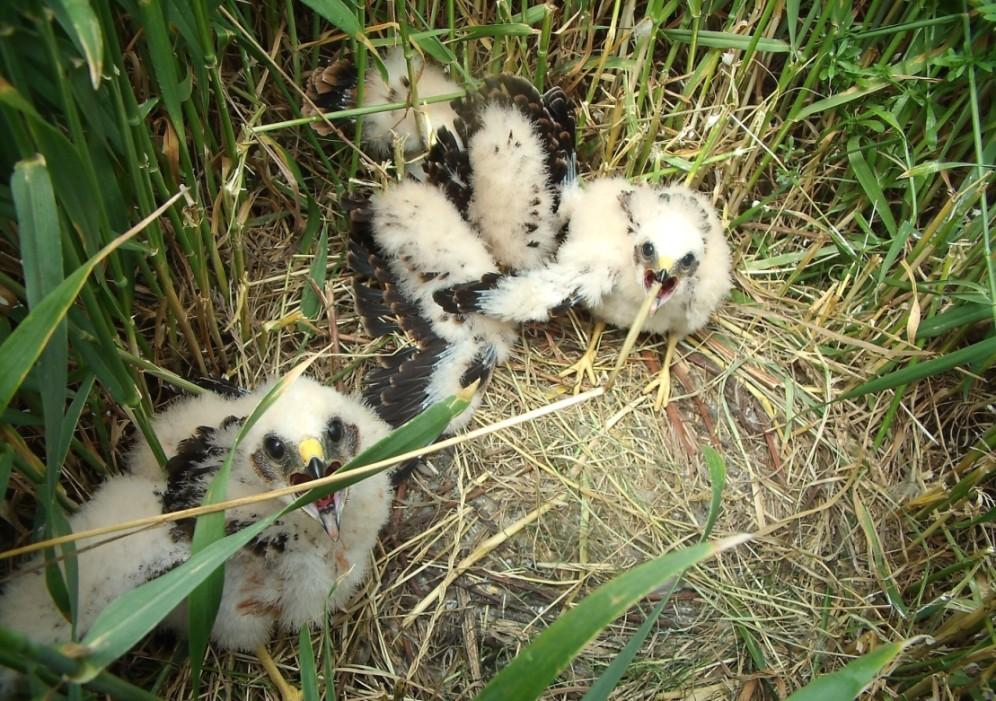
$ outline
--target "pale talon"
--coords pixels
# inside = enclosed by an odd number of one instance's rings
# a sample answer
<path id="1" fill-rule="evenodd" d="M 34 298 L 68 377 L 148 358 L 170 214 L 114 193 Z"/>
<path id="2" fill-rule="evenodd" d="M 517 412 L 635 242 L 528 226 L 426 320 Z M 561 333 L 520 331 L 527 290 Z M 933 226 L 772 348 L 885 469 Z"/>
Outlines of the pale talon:
<path id="1" fill-rule="evenodd" d="M 558 377 L 568 377 L 576 374 L 574 393 L 578 394 L 585 376 L 587 375 L 592 385 L 596 384 L 597 380 L 594 371 L 594 363 L 597 353 L 600 340 L 605 328 L 605 322 L 597 321 L 594 327 L 585 353 L 576 363 L 558 373 Z"/>
<path id="2" fill-rule="evenodd" d="M 299 689 L 288 683 L 279 670 L 275 662 L 270 655 L 265 645 L 261 645 L 254 652 L 273 683 L 279 692 L 283 701 L 299 701 L 302 697 L 302 693 Z"/>
<path id="3" fill-rule="evenodd" d="M 651 390 L 655 385 L 657 388 L 657 393 L 654 404 L 655 410 L 659 411 L 664 408 L 666 408 L 670 398 L 671 381 L 670 374 L 670 369 L 678 340 L 677 334 L 671 333 L 669 336 L 664 359 L 657 379 L 648 385 L 644 392 Z"/>

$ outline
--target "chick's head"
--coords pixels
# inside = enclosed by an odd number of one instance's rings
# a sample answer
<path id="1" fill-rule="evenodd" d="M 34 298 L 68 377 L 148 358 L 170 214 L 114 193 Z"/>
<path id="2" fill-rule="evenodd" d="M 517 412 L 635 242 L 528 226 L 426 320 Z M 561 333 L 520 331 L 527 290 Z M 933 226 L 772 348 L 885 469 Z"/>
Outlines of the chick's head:
<path id="1" fill-rule="evenodd" d="M 307 378 L 298 378 L 268 409 L 246 437 L 251 467 L 266 488 L 271 489 L 292 485 L 300 485 L 335 473 L 357 454 L 387 433 L 387 426 L 361 403 Z M 335 492 L 303 507 L 304 511 L 317 520 L 332 539 L 338 540 L 343 513 L 347 510 L 351 490 L 361 492 L 375 487 L 362 482 Z M 297 494 L 281 497 L 287 504 L 297 498 Z"/>
<path id="2" fill-rule="evenodd" d="M 649 294 L 657 281 L 662 284 L 651 307 L 651 314 L 674 297 L 690 288 L 706 250 L 706 236 L 713 224 L 714 215 L 710 215 L 709 206 L 701 197 L 680 186 L 673 186 L 660 190 L 644 185 L 625 192 L 620 196 L 620 202 L 629 220 L 630 231 L 634 238 L 633 257 L 634 271 L 638 284 Z"/>

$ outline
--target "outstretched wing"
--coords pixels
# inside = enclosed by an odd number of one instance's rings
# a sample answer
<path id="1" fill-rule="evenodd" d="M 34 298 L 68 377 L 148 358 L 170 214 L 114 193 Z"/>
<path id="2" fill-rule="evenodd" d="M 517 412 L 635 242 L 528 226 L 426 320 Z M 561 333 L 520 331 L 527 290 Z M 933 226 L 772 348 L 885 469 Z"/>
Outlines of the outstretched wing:
<path id="1" fill-rule="evenodd" d="M 386 422 L 394 426 L 403 424 L 433 404 L 455 393 L 479 378 L 486 385 L 498 360 L 496 349 L 487 337 L 470 334 L 446 337 L 440 332 L 439 321 L 427 317 L 416 302 L 405 295 L 391 268 L 390 255 L 379 246 L 373 232 L 374 219 L 370 201 L 352 203 L 349 260 L 354 276 L 353 283 L 357 310 L 368 333 L 373 337 L 392 336 L 393 352 L 382 357 L 380 365 L 369 369 L 364 379 L 363 397 Z M 451 431 L 466 423 L 472 413 L 472 409 L 450 424 Z"/>
<path id="2" fill-rule="evenodd" d="M 594 305 L 611 290 L 615 283 L 615 275 L 611 270 L 588 267 L 580 268 L 567 264 L 552 262 L 542 267 L 516 274 L 486 275 L 476 281 L 448 286 L 435 292 L 432 299 L 446 311 L 457 314 L 479 314 L 489 318 L 518 323 L 545 321 L 560 315 L 576 305 Z"/>
<path id="3" fill-rule="evenodd" d="M 508 73 L 486 78 L 482 89 L 452 103 L 458 118 L 454 125 L 463 144 L 469 144 L 469 139 L 486 127 L 487 106 L 502 106 L 516 109 L 533 125 L 540 140 L 545 157 L 550 184 L 554 186 L 562 184 L 572 173 L 571 168 L 574 161 L 576 124 L 572 104 L 560 87 L 554 87 L 542 94 L 526 79 Z M 430 168 L 434 159 L 430 152 Z"/>
<path id="4" fill-rule="evenodd" d="M 191 382 L 201 388 L 215 393 L 229 399 L 235 399 L 249 395 L 249 390 L 242 387 L 221 376 L 200 376 L 191 378 Z"/>
<path id="5" fill-rule="evenodd" d="M 453 125 L 456 134 L 444 126 L 437 130 L 434 143 L 427 156 L 424 165 L 427 181 L 433 185 L 443 190 L 448 198 L 457 208 L 462 216 L 466 219 L 473 189 L 471 166 L 467 150 L 463 146 L 467 141 L 467 124 L 458 118 Z"/>
<path id="6" fill-rule="evenodd" d="M 353 272 L 353 284 L 357 311 L 368 333 L 373 337 L 395 334 L 405 335 L 418 344 L 428 343 L 436 338 L 427 319 L 423 317 L 416 305 L 401 294 L 385 253 L 379 248 L 372 234 L 373 214 L 369 206 L 369 200 L 354 200 L 346 203 L 350 219 L 350 232 L 348 262 Z"/>

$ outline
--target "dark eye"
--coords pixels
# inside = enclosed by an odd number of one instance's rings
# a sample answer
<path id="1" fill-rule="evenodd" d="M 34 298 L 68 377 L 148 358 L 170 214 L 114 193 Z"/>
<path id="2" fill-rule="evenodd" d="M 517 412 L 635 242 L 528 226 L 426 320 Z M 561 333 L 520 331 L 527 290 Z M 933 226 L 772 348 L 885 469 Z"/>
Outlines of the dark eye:
<path id="1" fill-rule="evenodd" d="M 653 257 L 655 252 L 654 245 L 650 242 L 644 242 L 641 247 L 641 253 L 644 258 L 649 259 Z"/>
<path id="2" fill-rule="evenodd" d="M 331 443 L 336 443 L 342 439 L 343 435 L 343 425 L 340 419 L 334 418 L 328 423 L 326 431 L 326 436 Z"/>
<path id="3" fill-rule="evenodd" d="M 263 443 L 264 450 L 271 459 L 276 460 L 281 460 L 284 456 L 286 451 L 285 444 L 277 437 L 273 434 L 265 436 Z"/>
<path id="4" fill-rule="evenodd" d="M 680 259 L 680 264 L 686 268 L 691 266 L 695 262 L 695 257 L 692 253 L 688 253 Z"/>

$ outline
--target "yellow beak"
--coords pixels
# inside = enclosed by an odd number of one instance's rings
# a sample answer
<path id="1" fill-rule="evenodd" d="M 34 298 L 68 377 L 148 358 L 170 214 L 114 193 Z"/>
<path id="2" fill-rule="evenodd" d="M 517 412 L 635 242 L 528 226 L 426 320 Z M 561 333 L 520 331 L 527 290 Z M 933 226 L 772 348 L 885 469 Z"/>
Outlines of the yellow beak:
<path id="1" fill-rule="evenodd" d="M 314 438 L 307 438 L 299 443 L 298 448 L 302 462 L 306 465 L 316 458 L 324 463 L 324 452 L 320 442 Z"/>
<path id="2" fill-rule="evenodd" d="M 674 260 L 664 256 L 660 256 L 657 261 L 657 271 L 670 271 L 674 264 Z"/>

